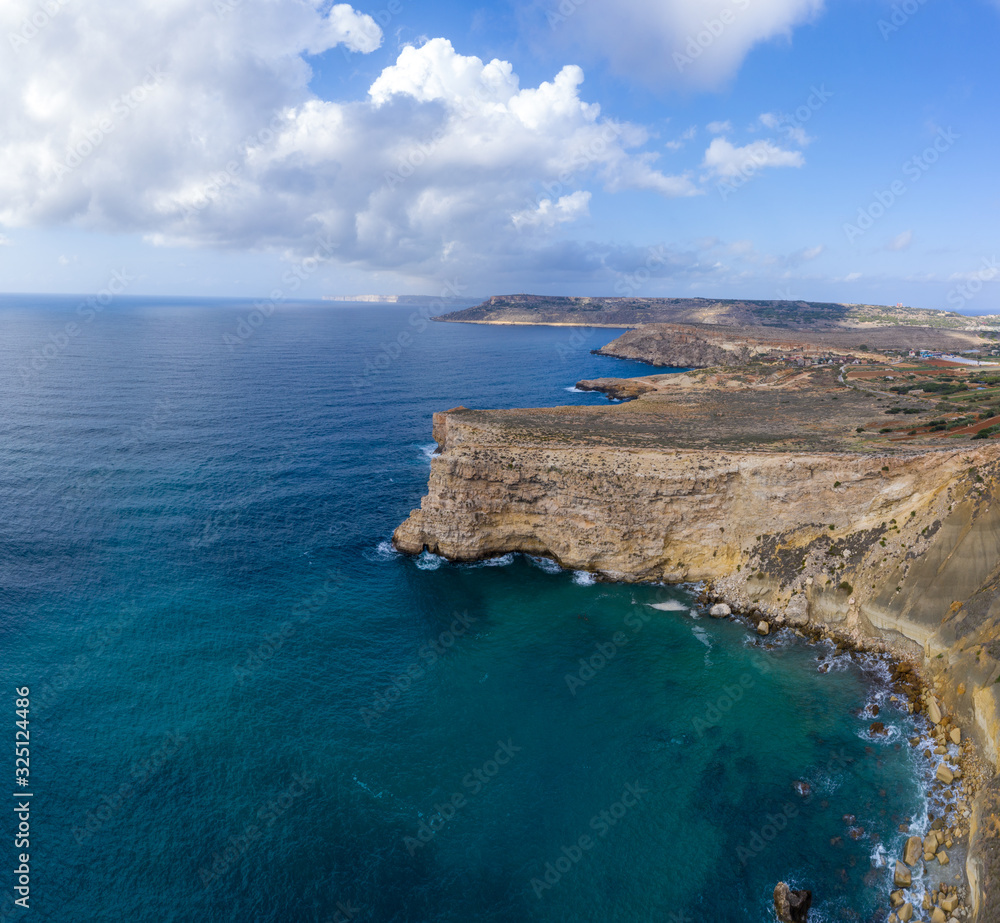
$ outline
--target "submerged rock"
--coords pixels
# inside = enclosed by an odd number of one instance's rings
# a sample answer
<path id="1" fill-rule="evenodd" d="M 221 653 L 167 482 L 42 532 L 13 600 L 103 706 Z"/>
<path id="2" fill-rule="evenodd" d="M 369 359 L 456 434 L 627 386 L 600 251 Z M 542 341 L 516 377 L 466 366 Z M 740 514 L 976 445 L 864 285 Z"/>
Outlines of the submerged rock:
<path id="1" fill-rule="evenodd" d="M 812 896 L 809 890 L 793 890 L 784 882 L 779 882 L 776 886 L 774 892 L 774 904 L 778 919 L 783 923 L 806 923 L 811 905 Z"/>

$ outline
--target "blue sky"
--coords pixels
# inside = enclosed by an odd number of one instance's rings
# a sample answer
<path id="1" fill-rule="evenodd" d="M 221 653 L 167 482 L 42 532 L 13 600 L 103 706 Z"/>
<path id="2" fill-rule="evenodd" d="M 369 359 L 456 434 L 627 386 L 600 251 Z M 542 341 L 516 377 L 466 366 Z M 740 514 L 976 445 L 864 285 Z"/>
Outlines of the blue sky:
<path id="1" fill-rule="evenodd" d="M 995 51 L 1000 43 L 1000 4 L 991 0 L 617 0 L 528 0 L 470 5 L 390 0 L 352 5 L 295 0 L 11 0 L 0 9 L 0 66 L 6 90 L 0 104 L 0 289 L 13 292 L 84 292 L 100 290 L 115 271 L 127 273 L 132 294 L 317 297 L 323 294 L 461 292 L 470 297 L 506 292 L 777 298 L 906 304 L 983 313 L 1000 310 L 995 152 L 998 132 Z"/>

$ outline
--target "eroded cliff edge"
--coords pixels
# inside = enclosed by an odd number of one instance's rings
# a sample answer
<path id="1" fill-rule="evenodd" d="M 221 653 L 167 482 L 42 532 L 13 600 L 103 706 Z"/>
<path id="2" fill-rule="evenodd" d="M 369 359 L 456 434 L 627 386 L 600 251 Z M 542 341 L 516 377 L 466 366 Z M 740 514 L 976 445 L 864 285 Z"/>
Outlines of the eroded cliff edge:
<path id="1" fill-rule="evenodd" d="M 586 569 L 620 581 L 707 581 L 735 607 L 758 609 L 792 626 L 825 626 L 861 641 L 883 641 L 901 656 L 922 660 L 928 674 L 941 681 L 944 703 L 995 766 L 1000 753 L 1000 598 L 1000 452 L 994 444 L 919 439 L 896 443 L 867 436 L 886 417 L 881 397 L 842 388 L 831 369 L 761 382 L 730 373 L 650 377 L 650 391 L 623 405 L 520 411 L 455 410 L 435 415 L 434 434 L 441 453 L 433 459 L 428 494 L 393 536 L 398 548 L 414 554 L 426 549 L 460 562 L 516 551 L 549 556 L 567 568 Z M 978 794 L 968 870 L 981 922 L 1000 919 L 997 836 L 1000 832 L 1000 780 Z"/>

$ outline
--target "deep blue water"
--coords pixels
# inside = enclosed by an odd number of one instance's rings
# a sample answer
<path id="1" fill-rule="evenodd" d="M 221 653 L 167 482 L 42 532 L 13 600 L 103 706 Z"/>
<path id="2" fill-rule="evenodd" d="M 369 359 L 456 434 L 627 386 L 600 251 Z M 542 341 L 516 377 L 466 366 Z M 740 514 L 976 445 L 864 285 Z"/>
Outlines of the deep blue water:
<path id="1" fill-rule="evenodd" d="M 896 826 L 923 808 L 905 720 L 883 707 L 891 739 L 866 740 L 865 703 L 886 700 L 875 671 L 788 638 L 765 645 L 738 624 L 700 617 L 686 589 L 602 584 L 520 557 L 462 568 L 394 554 L 386 542 L 427 486 L 432 412 L 459 404 L 481 407 L 603 402 L 603 397 L 567 391 L 583 376 L 649 373 L 646 366 L 589 355 L 617 334 L 424 323 L 411 307 L 292 305 L 246 323 L 253 306 L 233 301 L 124 299 L 90 316 L 77 298 L 0 298 L 0 678 L 13 736 L 15 687 L 31 687 L 31 911 L 12 910 L 14 817 L 5 820 L 0 918 L 46 921 L 220 921 L 413 923 L 767 920 L 773 884 L 781 878 L 814 890 L 818 920 L 884 919 L 889 875 L 871 860 L 903 840 Z"/>

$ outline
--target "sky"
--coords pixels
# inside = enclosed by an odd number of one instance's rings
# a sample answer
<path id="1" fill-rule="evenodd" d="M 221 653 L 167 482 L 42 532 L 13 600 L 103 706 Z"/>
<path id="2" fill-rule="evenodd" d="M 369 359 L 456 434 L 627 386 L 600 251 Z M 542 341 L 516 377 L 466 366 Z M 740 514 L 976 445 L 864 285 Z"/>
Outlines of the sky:
<path id="1" fill-rule="evenodd" d="M 3 0 L 0 14 L 0 291 L 84 293 L 115 285 L 130 294 L 302 298 L 332 294 L 393 293 L 479 297 L 502 293 L 773 298 L 908 305 L 976 313 L 1000 312 L 1000 194 L 997 176 L 1000 0 L 501 0 L 476 5 L 455 0 L 379 0 L 353 5 L 305 0 Z"/>

